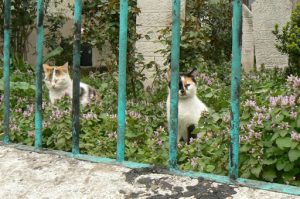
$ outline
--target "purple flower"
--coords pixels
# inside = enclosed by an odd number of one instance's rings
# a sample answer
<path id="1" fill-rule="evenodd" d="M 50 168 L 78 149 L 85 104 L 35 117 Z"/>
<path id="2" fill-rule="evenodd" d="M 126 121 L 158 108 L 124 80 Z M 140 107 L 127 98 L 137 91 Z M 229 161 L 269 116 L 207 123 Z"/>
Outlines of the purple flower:
<path id="1" fill-rule="evenodd" d="M 11 128 L 12 132 L 13 131 L 19 132 L 20 130 L 21 129 L 17 126 L 15 125 L 17 124 L 13 124 Z"/>
<path id="2" fill-rule="evenodd" d="M 290 113 L 290 117 L 294 119 L 297 117 L 297 112 L 291 111 Z"/>
<path id="3" fill-rule="evenodd" d="M 160 126 L 159 127 L 157 130 L 160 132 L 165 132 L 165 131 L 164 127 Z"/>
<path id="4" fill-rule="evenodd" d="M 261 139 L 262 135 L 262 132 L 258 132 L 254 134 L 254 137 L 257 139 Z"/>
<path id="5" fill-rule="evenodd" d="M 191 165 L 194 169 L 197 165 L 197 159 L 199 158 L 194 157 L 190 160 L 191 163 Z"/>
<path id="6" fill-rule="evenodd" d="M 290 75 L 287 79 L 287 83 L 290 88 L 294 88 L 295 89 L 300 87 L 300 78 L 292 75 Z"/>
<path id="7" fill-rule="evenodd" d="M 202 74 L 201 72 L 200 77 L 204 83 L 205 83 L 210 86 L 213 84 L 213 79 L 210 78 L 210 77 L 203 73 Z"/>
<path id="8" fill-rule="evenodd" d="M 24 118 L 25 116 L 26 118 L 31 116 L 31 112 L 27 111 L 24 111 L 23 114 Z"/>
<path id="9" fill-rule="evenodd" d="M 22 111 L 22 109 L 20 108 L 18 109 L 16 109 L 15 112 L 17 113 L 21 113 Z"/>
<path id="10" fill-rule="evenodd" d="M 277 97 L 273 97 L 272 95 L 269 99 L 270 105 L 272 106 L 276 106 L 278 103 L 279 102 L 279 98 Z"/>
<path id="11" fill-rule="evenodd" d="M 112 132 L 108 134 L 108 137 L 111 138 L 117 138 L 117 133 L 116 132 Z"/>
<path id="12" fill-rule="evenodd" d="M 295 141 L 300 142 L 300 134 L 294 131 L 292 131 L 291 134 L 291 139 Z"/>
<path id="13" fill-rule="evenodd" d="M 289 97 L 287 96 L 281 96 L 281 106 L 285 106 L 289 104 Z"/>
<path id="14" fill-rule="evenodd" d="M 194 138 L 191 137 L 189 141 L 190 145 L 194 140 Z"/>
<path id="15" fill-rule="evenodd" d="M 29 131 L 27 132 L 28 136 L 29 137 L 34 137 L 34 131 Z"/>
<path id="16" fill-rule="evenodd" d="M 97 115 L 93 113 L 89 112 L 90 113 L 84 114 L 83 113 L 82 118 L 87 120 L 96 119 L 97 117 Z"/>
<path id="17" fill-rule="evenodd" d="M 249 100 L 247 99 L 244 106 L 247 107 L 253 108 L 256 107 L 256 102 L 252 100 Z"/>
<path id="18" fill-rule="evenodd" d="M 163 141 L 159 139 L 157 142 L 158 145 L 161 146 L 163 145 Z"/>
<path id="19" fill-rule="evenodd" d="M 223 115 L 223 119 L 222 117 L 223 122 L 228 123 L 230 121 L 230 117 L 227 115 Z"/>
<path id="20" fill-rule="evenodd" d="M 289 96 L 289 105 L 291 106 L 295 106 L 296 97 L 294 95 L 290 95 L 292 96 Z"/>

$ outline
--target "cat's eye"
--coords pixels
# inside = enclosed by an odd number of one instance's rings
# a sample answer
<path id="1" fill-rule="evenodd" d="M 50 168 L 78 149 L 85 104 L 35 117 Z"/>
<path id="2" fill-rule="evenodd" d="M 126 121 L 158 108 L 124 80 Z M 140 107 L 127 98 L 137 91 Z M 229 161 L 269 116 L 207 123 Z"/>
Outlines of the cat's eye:
<path id="1" fill-rule="evenodd" d="M 61 71 L 57 70 L 56 69 L 55 73 L 57 76 L 61 75 Z"/>
<path id="2" fill-rule="evenodd" d="M 185 86 L 186 88 L 190 86 L 192 84 L 186 84 Z"/>

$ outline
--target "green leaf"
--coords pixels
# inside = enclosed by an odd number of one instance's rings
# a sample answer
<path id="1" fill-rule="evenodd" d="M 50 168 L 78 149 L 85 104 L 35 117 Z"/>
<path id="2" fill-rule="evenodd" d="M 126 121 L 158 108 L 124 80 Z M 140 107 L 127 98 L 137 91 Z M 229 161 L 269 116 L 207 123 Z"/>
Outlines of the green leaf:
<path id="1" fill-rule="evenodd" d="M 285 137 L 288 133 L 288 130 L 279 130 L 279 133 L 281 137 Z"/>
<path id="2" fill-rule="evenodd" d="M 203 97 L 208 98 L 210 98 L 214 95 L 211 93 L 212 92 L 208 93 Z"/>
<path id="3" fill-rule="evenodd" d="M 259 177 L 259 176 L 262 170 L 262 166 L 260 165 L 251 169 L 251 173 L 254 174 L 258 179 Z"/>
<path id="4" fill-rule="evenodd" d="M 251 146 L 246 144 L 244 145 L 242 145 L 240 149 L 240 152 L 248 152 L 250 150 Z"/>
<path id="5" fill-rule="evenodd" d="M 48 60 L 54 57 L 59 55 L 63 52 L 63 48 L 62 47 L 58 47 L 52 51 L 45 56 L 44 55 L 43 62 L 44 63 L 48 61 Z"/>
<path id="6" fill-rule="evenodd" d="M 267 180 L 268 181 L 273 182 L 273 181 L 277 176 L 275 171 L 273 170 L 275 169 L 270 169 L 270 168 L 268 169 L 263 171 L 262 175 L 263 179 Z"/>
<path id="7" fill-rule="evenodd" d="M 265 159 L 267 160 L 263 160 L 262 163 L 262 164 L 266 165 L 270 165 L 274 164 L 277 160 L 278 159 Z"/>
<path id="8" fill-rule="evenodd" d="M 277 161 L 276 166 L 277 170 L 281 171 L 282 170 L 283 170 L 286 164 L 286 161 L 282 160 L 278 160 L 280 161 Z"/>
<path id="9" fill-rule="evenodd" d="M 283 115 L 279 115 L 275 117 L 275 122 L 278 123 L 282 122 L 284 118 L 284 116 Z"/>
<path id="10" fill-rule="evenodd" d="M 215 167 L 214 165 L 209 165 L 206 167 L 206 171 L 209 172 L 209 173 L 214 171 Z"/>
<path id="11" fill-rule="evenodd" d="M 279 134 L 280 133 L 276 132 L 272 135 L 271 141 L 272 141 L 276 140 L 279 136 Z"/>
<path id="12" fill-rule="evenodd" d="M 247 169 L 246 171 L 241 171 L 241 177 L 244 178 L 249 178 L 251 174 L 250 170 Z"/>
<path id="13" fill-rule="evenodd" d="M 293 162 L 299 159 L 300 157 L 300 151 L 298 150 L 290 150 L 288 153 L 289 160 L 292 162 Z"/>
<path id="14" fill-rule="evenodd" d="M 297 128 L 300 128 L 300 114 L 298 114 L 297 123 Z"/>
<path id="15" fill-rule="evenodd" d="M 277 144 L 279 148 L 284 149 L 282 148 L 287 148 L 291 147 L 292 142 L 290 138 L 288 137 L 280 137 L 276 139 L 276 144 Z"/>
<path id="16" fill-rule="evenodd" d="M 288 162 L 286 162 L 286 164 L 284 168 L 285 173 L 286 172 L 292 170 L 294 167 L 294 163 Z"/>

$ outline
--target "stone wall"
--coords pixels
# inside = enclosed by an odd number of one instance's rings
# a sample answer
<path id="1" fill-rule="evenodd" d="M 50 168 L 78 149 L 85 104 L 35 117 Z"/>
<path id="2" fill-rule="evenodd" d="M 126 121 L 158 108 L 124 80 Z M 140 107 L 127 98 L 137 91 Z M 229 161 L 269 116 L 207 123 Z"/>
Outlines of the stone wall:
<path id="1" fill-rule="evenodd" d="M 136 46 L 139 53 L 143 54 L 146 62 L 154 61 L 161 66 L 162 66 L 165 59 L 162 54 L 155 52 L 158 50 L 163 49 L 166 47 L 158 41 L 159 31 L 171 25 L 172 17 L 172 0 L 138 0 L 138 6 L 141 10 L 140 16 L 137 16 L 137 32 L 143 36 L 147 35 L 151 36 L 149 40 L 143 37 L 142 39 L 137 42 Z M 151 76 L 153 73 L 153 71 L 144 71 L 147 78 L 145 82 L 146 86 L 151 84 L 152 80 Z M 181 18 L 184 19 L 185 15 L 185 0 L 181 0 Z"/>
<path id="2" fill-rule="evenodd" d="M 74 6 L 74 1 L 72 0 L 64 0 L 63 2 L 59 4 L 55 7 L 53 3 L 51 5 L 51 0 L 50 3 L 49 8 L 49 12 L 54 13 L 63 13 L 68 19 L 66 23 L 61 30 L 64 37 L 68 37 L 72 35 L 73 35 L 73 11 L 67 6 Z M 105 45 L 100 53 L 97 48 L 92 48 L 92 55 L 93 53 L 92 59 L 93 67 L 98 67 L 102 64 L 105 64 L 106 59 L 104 58 L 108 57 L 109 53 L 111 53 L 109 46 L 110 45 Z M 34 65 L 36 61 L 36 36 L 37 38 L 36 30 L 34 30 L 30 35 L 28 41 L 28 52 L 26 57 L 28 62 L 29 63 Z M 47 53 L 47 50 L 44 45 L 44 55 L 48 54 Z M 45 18 L 45 25 L 47 22 L 47 18 Z M 45 29 L 45 34 L 47 33 L 47 29 Z M 84 20 L 83 18 L 83 22 L 84 24 Z"/>
<path id="3" fill-rule="evenodd" d="M 256 60 L 256 66 L 259 67 L 264 64 L 266 68 L 277 67 L 284 67 L 288 65 L 288 55 L 282 55 L 275 47 L 275 36 L 271 33 L 274 28 L 275 24 L 279 24 L 279 27 L 281 27 L 288 21 L 289 21 L 292 8 L 292 3 L 288 0 L 256 0 L 252 5 L 253 18 L 254 40 Z"/>
<path id="4" fill-rule="evenodd" d="M 245 4 L 244 6 L 243 4 L 243 25 L 242 44 L 242 64 L 245 71 L 249 71 L 253 68 L 254 64 L 254 42 L 253 23 L 253 17 L 252 13 Z"/>

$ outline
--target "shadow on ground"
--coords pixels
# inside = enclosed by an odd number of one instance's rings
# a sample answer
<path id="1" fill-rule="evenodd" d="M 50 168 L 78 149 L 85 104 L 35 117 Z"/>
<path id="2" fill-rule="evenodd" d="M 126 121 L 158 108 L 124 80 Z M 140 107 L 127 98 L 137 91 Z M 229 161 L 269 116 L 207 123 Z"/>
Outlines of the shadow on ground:
<path id="1" fill-rule="evenodd" d="M 165 174 L 168 172 L 166 169 L 154 168 L 146 168 L 144 169 L 134 169 L 126 173 L 125 172 L 126 181 L 138 187 L 145 187 L 145 191 L 129 192 L 125 190 L 121 190 L 120 193 L 124 195 L 126 199 L 138 198 L 157 199 L 172 199 L 185 198 L 218 199 L 224 199 L 229 197 L 236 193 L 233 187 L 226 185 L 221 185 L 208 181 L 198 178 L 197 180 L 193 179 L 194 183 L 182 182 L 182 184 L 172 184 L 174 181 L 174 176 L 162 177 L 158 174 Z"/>

